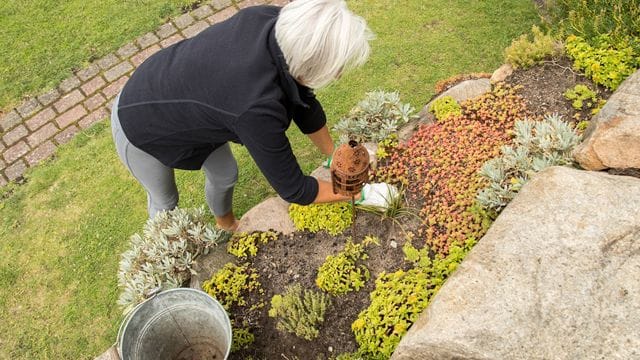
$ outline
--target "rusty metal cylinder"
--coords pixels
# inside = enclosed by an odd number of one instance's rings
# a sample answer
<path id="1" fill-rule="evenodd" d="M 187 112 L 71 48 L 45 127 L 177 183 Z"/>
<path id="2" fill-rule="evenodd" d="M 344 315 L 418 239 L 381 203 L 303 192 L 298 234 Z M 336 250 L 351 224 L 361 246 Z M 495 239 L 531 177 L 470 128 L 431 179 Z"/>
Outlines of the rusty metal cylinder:
<path id="1" fill-rule="evenodd" d="M 356 141 L 352 140 L 347 143 L 340 145 L 334 152 L 330 168 L 332 184 L 334 193 L 349 196 L 354 196 L 360 193 L 362 188 L 368 179 L 370 166 L 369 155 L 367 149 Z"/>

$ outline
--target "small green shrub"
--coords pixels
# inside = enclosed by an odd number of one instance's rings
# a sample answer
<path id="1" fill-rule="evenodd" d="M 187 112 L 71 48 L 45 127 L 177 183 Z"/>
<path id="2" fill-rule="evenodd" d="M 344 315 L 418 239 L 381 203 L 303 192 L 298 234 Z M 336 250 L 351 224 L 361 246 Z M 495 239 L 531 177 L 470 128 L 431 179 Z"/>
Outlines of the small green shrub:
<path id="1" fill-rule="evenodd" d="M 278 234 L 272 231 L 261 232 L 257 231 L 252 233 L 235 233 L 227 245 L 227 251 L 231 254 L 239 258 L 246 258 L 249 256 L 254 256 L 257 254 L 259 245 L 264 245 L 271 241 L 278 239 Z"/>
<path id="2" fill-rule="evenodd" d="M 203 290 L 217 300 L 225 309 L 229 310 L 232 305 L 243 306 L 247 305 L 244 295 L 249 292 L 257 291 L 260 295 L 264 292 L 258 280 L 259 276 L 255 271 L 246 264 L 238 266 L 232 263 L 227 263 L 224 267 L 213 274 L 211 279 L 204 282 L 202 286 Z"/>
<path id="3" fill-rule="evenodd" d="M 543 33 L 535 24 L 532 28 L 532 38 L 527 33 L 512 41 L 511 45 L 505 49 L 505 60 L 515 68 L 528 68 L 543 61 L 543 60 L 559 56 L 562 52 L 562 45 L 554 39 L 550 34 Z"/>
<path id="4" fill-rule="evenodd" d="M 613 91 L 629 76 L 635 72 L 640 66 L 640 48 L 634 49 L 630 40 L 624 40 L 614 43 L 609 36 L 603 35 L 598 38 L 595 46 L 590 45 L 586 40 L 580 37 L 572 35 L 567 38 L 566 43 L 567 54 L 573 59 L 573 67 L 577 70 L 581 71 L 596 84 L 602 85 Z"/>
<path id="5" fill-rule="evenodd" d="M 319 335 L 319 328 L 324 321 L 324 316 L 327 308 L 331 305 L 331 301 L 329 297 L 322 293 L 309 290 L 303 290 L 300 284 L 296 284 L 288 287 L 283 295 L 274 295 L 271 301 L 271 308 L 268 316 L 277 318 L 277 323 L 276 327 L 280 330 L 292 333 L 307 340 L 311 340 L 315 338 Z"/>
<path id="6" fill-rule="evenodd" d="M 342 295 L 348 292 L 361 289 L 370 276 L 369 270 L 364 264 L 357 265 L 357 262 L 365 260 L 368 258 L 363 244 L 356 244 L 349 240 L 342 251 L 335 255 L 329 255 L 319 269 L 315 284 L 321 289 L 333 295 Z"/>
<path id="7" fill-rule="evenodd" d="M 337 203 L 315 204 L 304 206 L 296 204 L 291 204 L 289 208 L 289 214 L 297 230 L 308 230 L 312 232 L 317 232 L 321 230 L 325 230 L 332 235 L 338 235 L 351 225 L 352 221 L 353 210 L 350 204 L 346 202 L 335 202 Z"/>
<path id="8" fill-rule="evenodd" d="M 434 101 L 429 108 L 430 112 L 434 113 L 437 120 L 443 120 L 451 115 L 462 115 L 462 109 L 458 102 L 454 98 L 450 96 L 443 96 Z"/>
<path id="9" fill-rule="evenodd" d="M 362 311 L 352 325 L 352 329 L 359 347 L 359 353 L 365 358 L 389 358 L 408 329 L 417 319 L 420 314 L 426 307 L 433 291 L 430 286 L 427 274 L 421 268 L 416 268 L 406 271 L 400 270 L 390 274 L 383 273 L 377 278 L 375 290 L 370 294 L 371 303 L 368 308 Z"/>
<path id="10" fill-rule="evenodd" d="M 478 193 L 477 200 L 485 208 L 499 213 L 515 196 L 520 189 L 529 179 L 533 174 L 553 165 L 573 165 L 572 149 L 581 141 L 579 135 L 565 122 L 557 115 L 545 116 L 542 121 L 536 122 L 528 120 L 517 121 L 514 129 L 515 135 L 514 146 L 504 146 L 501 151 L 502 155 L 486 162 L 480 170 L 480 175 L 490 183 Z"/>
<path id="11" fill-rule="evenodd" d="M 398 128 L 409 121 L 413 116 L 414 108 L 409 104 L 401 103 L 399 93 L 397 92 L 379 91 L 367 92 L 365 99 L 359 102 L 357 106 L 352 109 L 347 117 L 340 119 L 332 129 L 339 134 L 341 143 L 345 143 L 350 140 L 355 140 L 361 143 L 366 142 L 372 142 L 376 143 L 383 140 L 392 134 L 397 132 Z"/>
<path id="12" fill-rule="evenodd" d="M 575 86 L 575 87 L 564 92 L 564 97 L 568 100 L 572 102 L 572 107 L 577 110 L 590 109 L 592 110 L 592 115 L 594 115 L 601 109 L 605 102 L 604 100 L 598 98 L 597 93 L 589 88 L 588 86 L 580 84 Z"/>
<path id="13" fill-rule="evenodd" d="M 234 328 L 232 332 L 232 337 L 233 337 L 232 341 L 231 352 L 236 352 L 240 350 L 244 350 L 248 349 L 250 345 L 254 343 L 255 337 L 248 327 L 243 327 L 241 328 Z"/>
<path id="14" fill-rule="evenodd" d="M 208 252 L 210 248 L 227 240 L 231 234 L 216 228 L 206 220 L 205 209 L 176 209 L 170 211 L 159 212 L 154 218 L 147 221 L 143 229 L 142 235 L 134 234 L 131 238 L 131 248 L 122 254 L 118 274 L 118 284 L 122 291 L 117 303 L 123 308 L 124 314 L 128 312 L 145 299 L 146 295 L 152 290 L 158 288 L 162 290 L 181 286 L 191 277 L 193 261 L 201 254 Z"/>

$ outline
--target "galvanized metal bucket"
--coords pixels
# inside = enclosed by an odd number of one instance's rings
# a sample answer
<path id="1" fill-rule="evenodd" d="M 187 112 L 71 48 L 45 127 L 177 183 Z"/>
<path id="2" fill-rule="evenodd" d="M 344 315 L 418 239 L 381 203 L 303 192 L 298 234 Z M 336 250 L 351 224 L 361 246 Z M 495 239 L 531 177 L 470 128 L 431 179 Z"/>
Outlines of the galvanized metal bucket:
<path id="1" fill-rule="evenodd" d="M 231 347 L 232 333 L 230 321 L 225 310 L 218 302 L 206 293 L 197 289 L 185 288 L 177 288 L 158 293 L 139 305 L 126 316 L 119 329 L 117 347 L 119 355 L 121 360 L 193 360 L 197 359 L 218 360 L 227 359 Z"/>

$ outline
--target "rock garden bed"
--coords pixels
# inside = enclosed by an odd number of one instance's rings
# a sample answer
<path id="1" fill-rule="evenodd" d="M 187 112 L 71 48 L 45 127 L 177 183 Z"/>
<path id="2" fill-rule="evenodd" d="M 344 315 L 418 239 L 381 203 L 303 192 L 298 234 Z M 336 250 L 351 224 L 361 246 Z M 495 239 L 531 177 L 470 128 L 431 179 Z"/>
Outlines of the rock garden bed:
<path id="1" fill-rule="evenodd" d="M 589 80 L 571 70 L 569 60 L 558 60 L 523 70 L 515 70 L 496 91 L 462 105 L 465 113 L 474 115 L 422 126 L 399 152 L 389 147 L 387 157 L 381 159 L 378 170 L 372 175 L 374 181 L 388 181 L 403 187 L 407 206 L 414 214 L 392 219 L 361 210 L 357 211 L 356 224 L 334 236 L 325 231 L 297 231 L 289 235 L 278 234 L 276 239 L 258 247 L 257 255 L 233 259 L 237 266 L 245 266 L 255 274 L 261 290 L 246 293 L 246 303 L 241 306 L 234 304 L 229 308 L 235 325 L 252 339 L 231 354 L 231 359 L 328 359 L 387 358 L 391 353 L 362 352 L 362 337 L 357 342 L 354 332 L 358 319 L 371 303 L 370 295 L 376 288 L 376 279 L 383 274 L 406 273 L 419 265 L 403 247 L 409 239 L 416 239 L 414 250 L 418 251 L 427 243 L 423 250 L 430 258 L 451 259 L 451 246 L 457 246 L 455 251 L 469 247 L 483 235 L 491 222 L 490 213 L 470 210 L 483 183 L 481 178 L 475 175 L 484 162 L 498 155 L 501 146 L 510 142 L 508 131 L 516 121 L 525 117 L 541 119 L 544 114 L 557 113 L 574 124 L 590 116 L 575 109 L 561 94 L 581 83 L 596 88 Z M 379 243 L 365 246 L 367 258 L 356 263 L 366 267 L 370 276 L 359 290 L 331 297 L 331 301 L 317 335 L 312 341 L 278 328 L 278 318 L 268 316 L 273 296 L 285 293 L 289 286 L 300 284 L 302 288 L 321 292 L 317 285 L 318 272 L 328 256 L 334 256 L 344 249 L 347 242 L 361 243 L 366 236 L 375 237 Z M 420 309 L 424 308 L 441 283 L 428 283 Z M 389 327 L 383 331 L 387 337 L 397 336 L 392 342 L 394 347 L 406 330 Z M 461 258 L 447 263 L 452 267 L 440 276 L 445 279 Z M 600 88 L 600 97 L 605 100 L 611 93 Z M 378 339 L 380 349 L 389 345 Z M 462 76 L 454 80 L 459 82 L 471 77 Z M 474 128 L 473 122 L 486 125 Z M 395 166 L 399 161 L 405 161 L 402 167 Z M 435 152 L 443 156 L 428 157 Z"/>
<path id="2" fill-rule="evenodd" d="M 498 215 L 533 174 L 553 165 L 575 165 L 572 154 L 591 118 L 613 93 L 608 89 L 579 74 L 567 57 L 557 57 L 551 61 L 538 61 L 537 65 L 517 69 L 489 86 L 488 74 L 461 75 L 441 81 L 435 91 L 445 94 L 466 94 L 466 97 L 438 96 L 427 105 L 408 136 L 398 138 L 395 134 L 400 126 L 413 118 L 411 106 L 401 103 L 397 93 L 372 92 L 334 129 L 344 138 L 377 143 L 377 166 L 370 174 L 370 181 L 393 184 L 401 190 L 402 200 L 382 213 L 356 206 L 355 223 L 351 224 L 353 208 L 346 204 L 313 205 L 308 207 L 291 206 L 290 215 L 298 230 L 290 234 L 267 231 L 239 233 L 213 251 L 216 261 L 198 269 L 201 287 L 227 308 L 234 330 L 234 345 L 230 359 L 388 359 L 411 326 L 472 247 L 482 238 Z M 487 88 L 478 94 L 450 91 L 470 79 L 476 89 Z M 213 234 L 201 229 L 195 234 Z"/>

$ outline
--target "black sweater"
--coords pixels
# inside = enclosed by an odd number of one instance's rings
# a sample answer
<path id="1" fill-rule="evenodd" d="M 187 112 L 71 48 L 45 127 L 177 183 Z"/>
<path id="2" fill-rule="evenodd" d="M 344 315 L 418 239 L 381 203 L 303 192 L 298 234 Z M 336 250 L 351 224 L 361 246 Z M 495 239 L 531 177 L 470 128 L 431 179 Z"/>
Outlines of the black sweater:
<path id="1" fill-rule="evenodd" d="M 327 123 L 324 111 L 311 90 L 297 83 L 289 74 L 283 55 L 275 40 L 275 24 L 280 8 L 271 6 L 257 6 L 242 10 L 228 20 L 211 26 L 193 38 L 182 41 L 153 55 L 138 68 L 124 87 L 120 97 L 118 113 L 124 133 L 132 144 L 155 157 L 168 167 L 183 169 L 200 169 L 204 161 L 213 150 L 229 141 L 241 143 L 246 147 L 258 166 L 275 190 L 287 201 L 307 205 L 315 199 L 319 186 L 315 179 L 302 173 L 285 133 L 292 118 L 303 133 L 308 134 L 320 129 Z"/>

